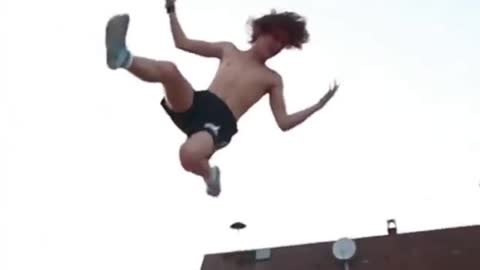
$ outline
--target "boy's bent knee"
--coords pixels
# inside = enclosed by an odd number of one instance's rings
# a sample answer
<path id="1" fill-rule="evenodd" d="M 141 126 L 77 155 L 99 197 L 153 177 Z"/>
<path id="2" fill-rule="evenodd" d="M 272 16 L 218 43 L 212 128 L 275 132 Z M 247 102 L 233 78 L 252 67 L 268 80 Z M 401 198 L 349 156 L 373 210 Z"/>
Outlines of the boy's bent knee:
<path id="1" fill-rule="evenodd" d="M 163 78 L 162 79 L 163 82 L 173 81 L 177 80 L 180 76 L 180 72 L 177 67 L 175 63 L 168 61 L 159 61 L 155 62 L 157 63 L 156 67 L 158 71 L 158 74 L 161 74 Z"/>
<path id="2" fill-rule="evenodd" d="M 215 151 L 213 147 L 212 139 L 208 133 L 200 132 L 192 136 L 180 147 L 179 152 L 180 161 L 183 168 L 188 171 L 195 169 L 202 164 L 205 160 L 209 160 Z"/>
<path id="3" fill-rule="evenodd" d="M 183 168 L 188 171 L 193 171 L 198 165 L 202 158 L 202 156 L 193 148 L 187 144 L 183 144 L 180 148 L 179 152 L 180 162 Z"/>
<path id="4" fill-rule="evenodd" d="M 180 147 L 179 152 L 180 161 L 184 169 L 188 171 L 195 170 L 199 166 L 206 160 L 210 159 L 215 151 L 214 149 L 213 138 L 208 132 L 202 131 L 194 134 Z"/>

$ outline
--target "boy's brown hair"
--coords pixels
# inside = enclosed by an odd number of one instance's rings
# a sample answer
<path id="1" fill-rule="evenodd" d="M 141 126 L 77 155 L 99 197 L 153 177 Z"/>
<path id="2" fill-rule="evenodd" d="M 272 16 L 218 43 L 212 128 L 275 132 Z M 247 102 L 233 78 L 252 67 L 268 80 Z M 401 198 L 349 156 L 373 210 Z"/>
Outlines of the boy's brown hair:
<path id="1" fill-rule="evenodd" d="M 293 47 L 301 49 L 303 44 L 309 42 L 309 34 L 306 28 L 306 19 L 295 12 L 282 12 L 278 13 L 276 10 L 272 10 L 270 13 L 258 18 L 249 20 L 249 24 L 251 29 L 250 43 L 253 43 L 261 34 L 272 34 L 276 31 L 282 31 L 288 35 L 286 47 L 288 48 Z"/>

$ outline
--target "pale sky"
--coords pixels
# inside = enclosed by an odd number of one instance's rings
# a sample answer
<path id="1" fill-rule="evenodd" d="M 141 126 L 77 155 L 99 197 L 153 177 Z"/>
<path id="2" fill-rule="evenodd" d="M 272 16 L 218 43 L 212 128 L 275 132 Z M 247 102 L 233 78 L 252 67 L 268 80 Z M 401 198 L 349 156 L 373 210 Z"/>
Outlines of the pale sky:
<path id="1" fill-rule="evenodd" d="M 162 0 L 112 1 L 10 0 L 2 13 L 3 57 L 0 108 L 2 122 L 0 172 L 0 270 L 61 269 L 199 269 L 205 253 L 335 240 L 342 237 L 361 237 L 386 234 L 386 219 L 395 218 L 401 232 L 480 224 L 480 128 L 479 25 L 480 1 L 449 1 L 405 0 L 399 1 L 347 0 L 309 1 L 265 0 L 261 1 L 177 0 L 178 16 L 188 36 L 211 41 L 229 40 L 247 49 L 247 17 L 261 15 L 273 8 L 296 11 L 307 17 L 311 40 L 304 49 L 284 52 L 268 63 L 284 77 L 288 111 L 293 112 L 313 104 L 328 90 L 329 84 L 336 78 L 341 85 L 338 93 L 325 108 L 296 129 L 283 134 L 276 126 L 265 98 L 239 122 L 239 132 L 229 146 L 214 156 L 212 163 L 221 167 L 223 192 L 218 199 L 207 196 L 202 180 L 184 172 L 178 162 L 178 148 L 185 138 L 174 126 L 158 103 L 164 95 L 161 85 L 142 82 L 124 71 L 111 71 L 106 67 L 104 40 L 105 22 L 114 14 L 127 12 L 132 16 L 127 43 L 134 54 L 173 61 L 199 91 L 207 88 L 218 62 L 174 49 Z M 242 220 L 249 227 L 239 234 L 230 230 L 229 224 Z"/>

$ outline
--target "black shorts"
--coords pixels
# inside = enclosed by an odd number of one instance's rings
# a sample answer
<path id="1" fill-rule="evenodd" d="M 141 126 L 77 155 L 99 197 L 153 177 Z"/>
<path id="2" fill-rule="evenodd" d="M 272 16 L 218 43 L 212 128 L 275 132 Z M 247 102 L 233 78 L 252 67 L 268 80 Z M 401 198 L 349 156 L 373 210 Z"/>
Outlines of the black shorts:
<path id="1" fill-rule="evenodd" d="M 226 146 L 237 132 L 237 120 L 226 104 L 217 96 L 208 90 L 194 91 L 193 104 L 186 112 L 175 112 L 170 109 L 166 103 L 165 97 L 161 100 L 161 105 L 178 128 L 189 137 L 193 134 L 200 131 L 206 131 L 213 136 L 215 147 L 218 149 Z"/>

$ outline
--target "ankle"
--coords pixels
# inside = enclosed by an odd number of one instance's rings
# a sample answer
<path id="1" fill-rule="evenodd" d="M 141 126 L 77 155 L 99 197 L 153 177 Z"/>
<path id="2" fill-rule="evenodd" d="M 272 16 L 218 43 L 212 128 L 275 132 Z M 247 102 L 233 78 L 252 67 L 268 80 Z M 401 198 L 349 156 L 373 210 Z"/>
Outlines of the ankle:
<path id="1" fill-rule="evenodd" d="M 212 168 L 207 169 L 209 170 L 204 171 L 203 176 L 202 176 L 204 180 L 208 183 L 210 183 L 212 179 L 213 174 L 212 169 Z"/>
<path id="2" fill-rule="evenodd" d="M 126 56 L 125 59 L 122 64 L 121 67 L 128 70 L 132 66 L 135 56 L 127 49 L 125 49 Z"/>

